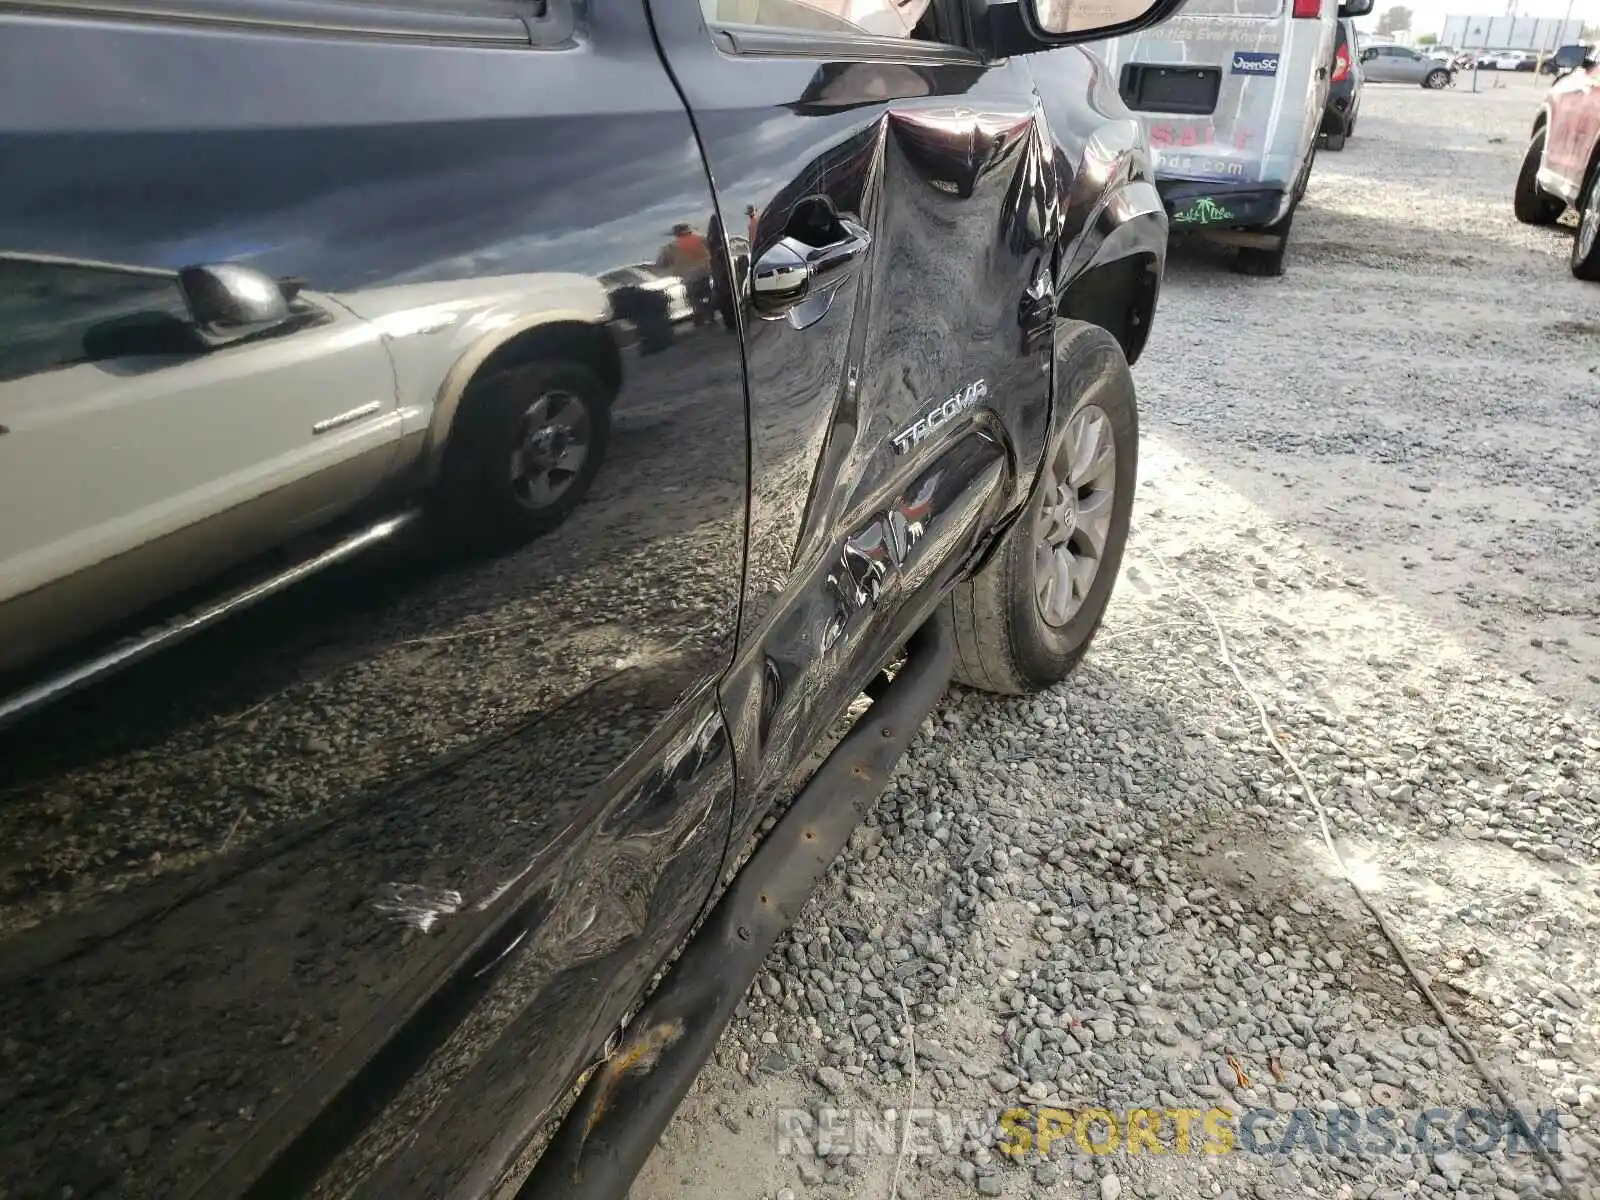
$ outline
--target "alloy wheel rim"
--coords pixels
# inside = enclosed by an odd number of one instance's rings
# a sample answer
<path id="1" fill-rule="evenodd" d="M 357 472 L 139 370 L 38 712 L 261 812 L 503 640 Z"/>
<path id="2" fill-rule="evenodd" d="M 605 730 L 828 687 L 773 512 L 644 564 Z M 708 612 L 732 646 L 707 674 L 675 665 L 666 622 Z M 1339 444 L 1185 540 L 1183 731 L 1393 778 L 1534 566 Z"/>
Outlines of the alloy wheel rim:
<path id="1" fill-rule="evenodd" d="M 1109 416 L 1097 406 L 1087 404 L 1073 414 L 1059 443 L 1045 465 L 1044 499 L 1035 521 L 1035 597 L 1041 618 L 1051 627 L 1065 626 L 1080 611 L 1098 574 L 1110 540 L 1116 471 L 1114 438 Z"/>
<path id="2" fill-rule="evenodd" d="M 592 429 L 587 407 L 572 393 L 557 390 L 543 393 L 529 405 L 520 421 L 509 469 L 513 492 L 518 502 L 529 509 L 544 509 L 555 503 L 570 489 L 588 458 Z"/>

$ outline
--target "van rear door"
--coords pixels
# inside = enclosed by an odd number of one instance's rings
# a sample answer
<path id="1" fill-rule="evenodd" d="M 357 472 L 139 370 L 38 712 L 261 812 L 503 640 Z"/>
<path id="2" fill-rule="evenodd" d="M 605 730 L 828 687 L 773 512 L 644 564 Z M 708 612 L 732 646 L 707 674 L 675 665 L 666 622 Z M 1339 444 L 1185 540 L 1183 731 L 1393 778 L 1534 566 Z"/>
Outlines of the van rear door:
<path id="1" fill-rule="evenodd" d="M 1124 99 L 1147 125 L 1159 177 L 1178 226 L 1189 211 L 1184 201 L 1198 199 L 1212 186 L 1193 224 L 1251 225 L 1271 222 L 1298 179 L 1319 125 L 1326 93 L 1333 21 L 1332 3 L 1317 5 L 1314 19 L 1304 19 L 1307 0 L 1191 0 L 1175 17 L 1144 32 L 1101 44 L 1101 51 L 1117 75 Z"/>

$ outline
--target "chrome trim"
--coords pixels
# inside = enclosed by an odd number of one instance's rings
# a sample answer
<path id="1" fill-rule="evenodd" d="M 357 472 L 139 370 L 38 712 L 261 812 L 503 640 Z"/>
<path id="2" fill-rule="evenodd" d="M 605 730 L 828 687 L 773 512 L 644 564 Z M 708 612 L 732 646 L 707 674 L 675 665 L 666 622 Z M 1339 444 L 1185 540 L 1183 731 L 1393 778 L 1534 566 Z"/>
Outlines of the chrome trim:
<path id="1" fill-rule="evenodd" d="M 315 423 L 312 428 L 313 435 L 319 435 L 378 413 L 383 409 L 383 401 L 374 400 L 365 404 Z"/>
<path id="2" fill-rule="evenodd" d="M 914 65 L 949 65 L 980 66 L 985 64 L 982 55 L 966 47 L 863 32 L 812 30 L 717 22 L 712 32 L 721 38 L 724 51 L 743 56 L 824 57 L 835 60 Z"/>
<path id="3" fill-rule="evenodd" d="M 154 277 L 165 279 L 176 284 L 179 276 L 175 270 L 142 266 L 125 263 L 38 253 L 11 251 L 0 251 L 0 262 L 22 262 L 46 266 L 64 266 L 103 270 L 124 274 Z"/>
<path id="4" fill-rule="evenodd" d="M 396 535 L 419 517 L 419 511 L 412 510 L 380 521 L 344 539 L 314 557 L 239 590 L 206 607 L 199 608 L 131 638 L 82 663 L 43 680 L 22 691 L 0 699 L 0 727 L 74 691 L 132 665 L 211 626 L 236 613 L 278 593 L 313 574 L 351 558 Z"/>
<path id="5" fill-rule="evenodd" d="M 986 379 L 980 379 L 959 388 L 946 399 L 933 406 L 904 428 L 892 436 L 891 441 L 896 454 L 904 454 L 956 415 L 981 403 L 989 397 Z"/>

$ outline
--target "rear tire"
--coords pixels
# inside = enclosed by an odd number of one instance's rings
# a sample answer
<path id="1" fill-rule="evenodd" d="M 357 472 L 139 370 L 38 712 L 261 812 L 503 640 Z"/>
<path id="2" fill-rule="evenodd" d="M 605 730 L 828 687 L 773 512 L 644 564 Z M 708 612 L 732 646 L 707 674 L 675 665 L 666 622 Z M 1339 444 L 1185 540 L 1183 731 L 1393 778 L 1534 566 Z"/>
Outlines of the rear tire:
<path id="1" fill-rule="evenodd" d="M 447 444 L 431 510 L 441 540 L 473 550 L 501 549 L 525 542 L 560 525 L 585 496 L 601 466 L 608 446 L 611 394 L 597 376 L 585 366 L 568 360 L 547 360 L 500 370 L 473 381 L 466 389 Z"/>
<path id="2" fill-rule="evenodd" d="M 991 693 L 1018 695 L 1037 691 L 1063 680 L 1084 657 L 1100 624 L 1114 587 L 1128 535 L 1137 474 L 1138 432 L 1136 396 L 1132 377 L 1119 342 L 1099 326 L 1076 324 L 1058 332 L 1054 377 L 1073 389 L 1059 397 L 1067 415 L 1057 421 L 1030 499 L 980 573 L 959 585 L 941 610 L 956 648 L 955 678 L 968 686 Z"/>
<path id="3" fill-rule="evenodd" d="M 1256 232 L 1266 233 L 1279 237 L 1278 245 L 1271 249 L 1241 247 L 1237 252 L 1232 268 L 1236 273 L 1258 277 L 1280 277 L 1284 272 L 1287 248 L 1294 212 L 1292 208 L 1287 215 L 1275 224 L 1259 228 Z"/>
<path id="4" fill-rule="evenodd" d="M 1514 215 L 1520 223 L 1543 226 L 1555 223 L 1566 209 L 1565 202 L 1543 191 L 1537 181 L 1537 173 L 1542 162 L 1547 130 L 1542 126 L 1532 136 L 1515 184 L 1513 198 Z"/>
<path id="5" fill-rule="evenodd" d="M 1347 132 L 1328 133 L 1325 138 L 1325 148 L 1332 152 L 1342 151 L 1345 147 L 1347 136 Z"/>
<path id="6" fill-rule="evenodd" d="M 1579 225 L 1575 234 L 1570 262 L 1570 271 L 1576 278 L 1587 281 L 1600 281 L 1600 162 L 1591 165 L 1588 179 L 1579 204 Z"/>

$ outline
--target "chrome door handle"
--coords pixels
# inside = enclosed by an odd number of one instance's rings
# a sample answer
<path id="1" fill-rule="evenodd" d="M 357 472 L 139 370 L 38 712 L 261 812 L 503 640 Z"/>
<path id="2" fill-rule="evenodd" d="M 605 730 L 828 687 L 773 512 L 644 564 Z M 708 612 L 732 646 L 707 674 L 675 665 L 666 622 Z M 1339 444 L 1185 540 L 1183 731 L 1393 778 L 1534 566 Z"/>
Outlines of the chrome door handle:
<path id="1" fill-rule="evenodd" d="M 871 235 L 857 223 L 842 218 L 838 221 L 845 234 L 840 239 L 821 247 L 810 246 L 792 237 L 785 237 L 766 250 L 753 264 L 751 274 L 751 301 L 754 308 L 767 313 L 779 313 L 807 299 L 835 289 L 855 274 L 871 245 Z"/>

